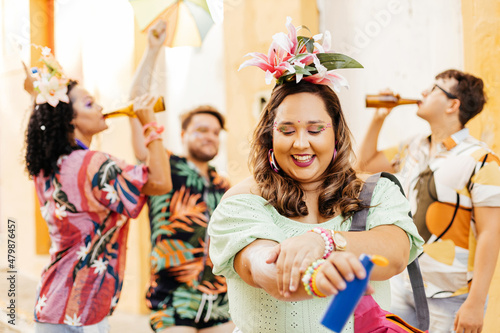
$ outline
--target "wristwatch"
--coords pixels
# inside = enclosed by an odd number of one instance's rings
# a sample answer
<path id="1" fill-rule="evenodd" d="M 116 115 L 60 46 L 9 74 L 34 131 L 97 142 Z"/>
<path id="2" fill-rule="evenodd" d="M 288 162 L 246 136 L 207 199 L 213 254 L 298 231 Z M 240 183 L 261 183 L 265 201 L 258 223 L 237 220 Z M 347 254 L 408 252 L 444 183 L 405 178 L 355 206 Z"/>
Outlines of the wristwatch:
<path id="1" fill-rule="evenodd" d="M 332 230 L 332 234 L 334 245 L 334 250 L 337 251 L 346 251 L 347 241 L 345 238 L 340 232 Z"/>

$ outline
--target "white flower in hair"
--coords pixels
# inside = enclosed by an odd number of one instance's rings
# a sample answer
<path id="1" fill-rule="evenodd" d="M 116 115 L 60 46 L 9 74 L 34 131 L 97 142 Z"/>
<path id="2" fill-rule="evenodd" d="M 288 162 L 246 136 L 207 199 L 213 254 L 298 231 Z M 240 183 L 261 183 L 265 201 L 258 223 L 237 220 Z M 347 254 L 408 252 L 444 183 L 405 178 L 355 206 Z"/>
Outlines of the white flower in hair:
<path id="1" fill-rule="evenodd" d="M 67 96 L 69 80 L 64 75 L 62 68 L 53 55 L 50 48 L 32 44 L 34 47 L 40 49 L 42 56 L 40 60 L 42 66 L 34 72 L 36 80 L 33 82 L 33 86 L 36 92 L 38 93 L 36 97 L 36 104 L 42 104 L 47 103 L 54 107 L 56 107 L 60 101 L 67 103 L 69 103 L 69 97 Z"/>
<path id="2" fill-rule="evenodd" d="M 39 104 L 47 103 L 54 107 L 56 107 L 60 100 L 61 101 L 69 104 L 69 98 L 67 94 L 68 89 L 67 84 L 63 83 L 61 85 L 60 79 L 54 76 L 53 76 L 48 80 L 44 78 L 37 82 L 36 88 L 40 91 L 36 98 L 36 103 Z"/>
<path id="3" fill-rule="evenodd" d="M 48 47 L 42 47 L 42 51 L 41 52 L 42 56 L 46 57 L 50 56 L 51 52 L 51 49 Z"/>

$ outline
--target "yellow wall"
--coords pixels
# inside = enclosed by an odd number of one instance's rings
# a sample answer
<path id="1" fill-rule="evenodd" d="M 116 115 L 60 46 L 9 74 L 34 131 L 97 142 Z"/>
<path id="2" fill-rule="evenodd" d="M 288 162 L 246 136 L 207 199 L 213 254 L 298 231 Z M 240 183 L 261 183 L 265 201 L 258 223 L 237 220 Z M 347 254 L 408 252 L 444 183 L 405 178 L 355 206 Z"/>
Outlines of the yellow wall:
<path id="1" fill-rule="evenodd" d="M 480 77 L 484 80 L 489 99 L 484 111 L 470 122 L 469 126 L 472 134 L 489 144 L 498 155 L 500 152 L 500 115 L 498 111 L 500 107 L 500 66 L 498 62 L 500 50 L 500 2 L 496 0 L 462 0 L 465 70 Z M 500 325 L 500 258 L 490 287 L 489 300 L 485 323 L 484 332 L 498 332 Z"/>
<path id="2" fill-rule="evenodd" d="M 469 126 L 472 134 L 486 142 L 498 155 L 500 152 L 500 114 L 498 111 L 500 108 L 500 98 L 498 94 L 500 90 L 500 67 L 498 63 L 498 56 L 500 52 L 500 4 L 499 0 L 462 0 L 462 5 L 465 70 L 479 76 L 484 80 L 486 89 L 488 96 L 488 101 L 482 113 L 472 120 Z"/>
<path id="3" fill-rule="evenodd" d="M 47 46 L 55 53 L 54 44 L 54 4 L 53 0 L 30 0 L 30 31 L 31 43 L 36 45 Z M 41 255 L 46 255 L 49 253 L 50 243 L 48 228 L 40 212 L 39 202 L 36 198 L 36 194 L 34 190 L 33 194 L 35 198 L 35 212 L 34 217 L 36 234 L 35 232 L 36 242 L 36 254 Z M 38 66 L 39 60 L 41 56 L 41 51 L 39 48 L 31 47 L 31 66 Z"/>
<path id="4" fill-rule="evenodd" d="M 265 84 L 263 71 L 255 67 L 246 68 L 238 72 L 239 65 L 247 59 L 243 56 L 250 52 L 261 52 L 266 54 L 274 34 L 281 31 L 286 32 L 286 16 L 290 16 L 295 26 L 306 25 L 314 35 L 318 33 L 318 22 L 319 16 L 315 1 L 299 0 L 254 0 L 250 1 L 225 1 L 224 35 L 225 53 L 227 129 L 227 141 L 228 171 L 231 183 L 235 184 L 250 175 L 247 165 L 249 146 L 249 140 L 258 118 L 258 111 L 254 111 L 257 95 L 262 93 L 269 95 L 273 86 Z"/>

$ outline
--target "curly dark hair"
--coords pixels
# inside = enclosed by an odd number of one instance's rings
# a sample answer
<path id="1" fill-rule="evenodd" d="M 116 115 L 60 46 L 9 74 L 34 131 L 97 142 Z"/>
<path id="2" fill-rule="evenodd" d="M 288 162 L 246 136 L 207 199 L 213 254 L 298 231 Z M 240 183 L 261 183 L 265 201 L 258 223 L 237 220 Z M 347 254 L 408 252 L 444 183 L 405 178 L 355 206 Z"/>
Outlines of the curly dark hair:
<path id="1" fill-rule="evenodd" d="M 75 116 L 71 99 L 69 103 L 59 102 L 55 108 L 47 103 L 35 105 L 30 117 L 26 133 L 26 151 L 25 160 L 27 170 L 30 176 L 37 176 L 42 170 L 46 176 L 57 169 L 56 162 L 61 155 L 70 154 L 72 151 L 80 148 L 74 144 L 74 127 L 71 123 Z M 68 88 L 68 95 L 72 88 L 77 85 L 77 81 L 70 81 Z"/>
<path id="2" fill-rule="evenodd" d="M 274 88 L 269 102 L 263 111 L 259 122 L 253 134 L 249 159 L 249 166 L 259 187 L 262 196 L 282 215 L 289 217 L 308 216 L 308 211 L 304 198 L 304 192 L 299 182 L 298 182 L 282 171 L 278 173 L 272 171 L 268 159 L 268 151 L 272 148 L 273 136 L 273 124 L 276 117 L 276 110 L 287 96 L 300 93 L 310 93 L 320 97 L 323 101 L 332 120 L 332 127 L 335 132 L 337 155 L 331 162 L 322 176 L 321 187 L 321 193 L 319 197 L 319 211 L 322 217 L 328 218 L 334 216 L 336 212 L 341 213 L 346 219 L 363 208 L 358 197 L 363 181 L 358 178 L 351 164 L 353 153 L 351 142 L 351 134 L 344 117 L 338 97 L 330 87 L 302 81 L 297 84 L 293 82 L 279 85 Z"/>
<path id="3" fill-rule="evenodd" d="M 456 86 L 449 91 L 456 96 L 460 101 L 459 116 L 459 120 L 463 126 L 471 119 L 482 111 L 484 105 L 487 99 L 484 90 L 484 84 L 482 79 L 455 69 L 450 69 L 438 74 L 435 78 L 438 79 L 455 79 L 457 82 Z"/>

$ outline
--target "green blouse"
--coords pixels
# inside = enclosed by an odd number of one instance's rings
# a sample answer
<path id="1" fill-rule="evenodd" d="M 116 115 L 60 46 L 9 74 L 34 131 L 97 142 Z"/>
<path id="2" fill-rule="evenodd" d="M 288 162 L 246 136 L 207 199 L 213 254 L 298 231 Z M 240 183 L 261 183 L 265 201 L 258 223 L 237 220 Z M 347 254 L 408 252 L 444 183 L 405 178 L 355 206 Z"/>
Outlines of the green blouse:
<path id="1" fill-rule="evenodd" d="M 264 290 L 250 286 L 241 279 L 234 269 L 234 258 L 237 253 L 256 239 L 265 239 L 281 242 L 286 239 L 303 234 L 312 228 L 311 224 L 301 223 L 281 215 L 260 196 L 251 194 L 239 194 L 225 199 L 218 205 L 211 218 L 208 229 L 210 237 L 210 257 L 213 263 L 213 274 L 226 276 L 231 318 L 243 333 L 276 332 L 326 333 L 331 331 L 322 326 L 319 322 L 332 297 L 293 302 L 280 301 L 267 294 Z M 410 240 L 410 263 L 421 252 L 423 242 L 409 214 L 410 208 L 408 201 L 400 192 L 399 187 L 387 179 L 381 178 L 375 187 L 372 199 L 372 208 L 368 211 L 367 230 L 382 225 L 393 224 L 398 226 L 406 232 Z M 384 310 L 390 308 L 390 286 L 388 281 L 372 281 L 371 285 L 375 288 L 374 298 Z M 338 216 L 326 222 L 316 225 L 324 228 L 340 231 L 349 231 L 351 219 L 344 221 L 342 216 Z M 353 318 L 350 319 L 343 332 L 353 332 Z"/>

